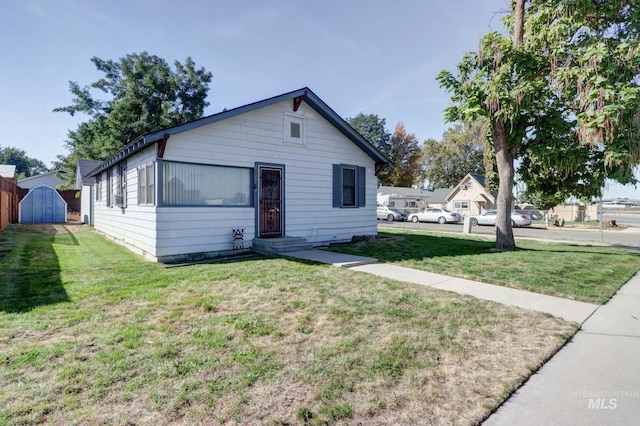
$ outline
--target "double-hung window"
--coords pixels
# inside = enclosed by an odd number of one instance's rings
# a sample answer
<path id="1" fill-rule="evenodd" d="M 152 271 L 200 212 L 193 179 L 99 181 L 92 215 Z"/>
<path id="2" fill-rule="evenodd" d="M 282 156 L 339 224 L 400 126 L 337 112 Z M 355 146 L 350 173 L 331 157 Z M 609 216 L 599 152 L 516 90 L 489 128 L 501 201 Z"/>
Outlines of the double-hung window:
<path id="1" fill-rule="evenodd" d="M 102 191 L 103 187 L 102 180 L 102 174 L 100 174 L 96 177 L 95 192 L 95 197 L 96 201 L 102 201 L 103 197 Z"/>
<path id="2" fill-rule="evenodd" d="M 353 208 L 364 207 L 366 203 L 366 168 L 353 165 L 333 164 L 333 207 L 346 208 Z"/>
<path id="3" fill-rule="evenodd" d="M 155 202 L 155 167 L 154 163 L 150 163 L 138 168 L 138 204 L 143 205 L 153 205 Z"/>
<path id="4" fill-rule="evenodd" d="M 126 162 L 107 171 L 107 205 L 110 206 L 125 208 L 126 206 L 126 183 L 127 173 Z"/>

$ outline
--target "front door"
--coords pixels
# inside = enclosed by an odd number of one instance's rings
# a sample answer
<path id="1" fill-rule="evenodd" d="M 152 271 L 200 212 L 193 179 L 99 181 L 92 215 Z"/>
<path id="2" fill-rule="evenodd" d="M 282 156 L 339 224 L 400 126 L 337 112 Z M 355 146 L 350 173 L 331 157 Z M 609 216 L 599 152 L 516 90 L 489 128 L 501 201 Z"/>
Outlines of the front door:
<path id="1" fill-rule="evenodd" d="M 259 197 L 258 219 L 259 223 L 259 238 L 274 238 L 283 236 L 283 168 L 271 166 L 260 166 L 258 171 L 259 177 L 259 185 L 258 189 Z"/>

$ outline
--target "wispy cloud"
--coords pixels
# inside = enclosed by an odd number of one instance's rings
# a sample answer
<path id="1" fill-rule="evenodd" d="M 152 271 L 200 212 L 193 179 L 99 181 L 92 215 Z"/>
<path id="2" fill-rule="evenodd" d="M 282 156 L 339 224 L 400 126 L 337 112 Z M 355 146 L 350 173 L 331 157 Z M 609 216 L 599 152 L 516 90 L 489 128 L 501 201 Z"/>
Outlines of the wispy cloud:
<path id="1" fill-rule="evenodd" d="M 56 24 L 75 25 L 77 24 L 96 23 L 103 25 L 113 25 L 114 21 L 111 17 L 98 11 L 96 7 L 99 3 L 83 0 L 66 0 L 54 2 L 45 2 L 34 0 L 28 0 L 23 3 L 26 11 L 38 19 L 50 21 Z"/>
<path id="2" fill-rule="evenodd" d="M 255 27 L 267 25 L 277 20 L 278 16 L 279 16 L 278 11 L 272 8 L 254 11 L 246 15 L 241 16 L 237 19 L 228 21 L 221 25 L 213 25 L 212 29 L 214 34 L 227 38 L 230 38 L 240 36 L 246 33 L 253 32 Z"/>

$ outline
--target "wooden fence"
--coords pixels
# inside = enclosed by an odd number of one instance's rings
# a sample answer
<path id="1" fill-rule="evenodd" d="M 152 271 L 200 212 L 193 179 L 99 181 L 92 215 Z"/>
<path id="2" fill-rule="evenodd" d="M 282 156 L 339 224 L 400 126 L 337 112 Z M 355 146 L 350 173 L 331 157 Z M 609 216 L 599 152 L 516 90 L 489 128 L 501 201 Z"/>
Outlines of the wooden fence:
<path id="1" fill-rule="evenodd" d="M 0 176 L 0 232 L 10 223 L 17 223 L 19 218 L 19 202 L 21 197 L 22 191 L 14 182 Z"/>

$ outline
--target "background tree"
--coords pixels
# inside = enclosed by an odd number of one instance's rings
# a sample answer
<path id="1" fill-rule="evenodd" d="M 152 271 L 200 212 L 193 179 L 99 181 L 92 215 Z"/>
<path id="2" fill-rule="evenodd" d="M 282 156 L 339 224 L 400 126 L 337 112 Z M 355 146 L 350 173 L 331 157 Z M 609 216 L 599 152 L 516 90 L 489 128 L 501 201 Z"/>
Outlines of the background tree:
<path id="1" fill-rule="evenodd" d="M 361 112 L 354 117 L 345 120 L 385 156 L 390 159 L 392 155 L 391 133 L 386 130 L 386 118 L 380 118 L 374 114 L 365 114 Z M 378 176 L 378 180 L 384 185 L 389 181 L 389 175 L 391 171 L 389 168 L 385 168 Z"/>
<path id="2" fill-rule="evenodd" d="M 462 180 L 466 174 L 471 173 L 484 174 L 484 130 L 485 126 L 483 122 L 479 121 L 471 123 L 459 123 L 447 130 L 443 135 L 442 141 L 437 141 L 433 139 L 426 140 L 423 146 L 423 162 L 425 170 L 425 177 L 434 188 L 446 188 L 454 186 Z"/>
<path id="3" fill-rule="evenodd" d="M 25 150 L 14 147 L 0 147 L 0 164 L 15 165 L 18 178 L 23 178 L 32 176 L 47 172 L 49 171 L 43 162 L 34 158 L 30 158 Z"/>
<path id="4" fill-rule="evenodd" d="M 128 55 L 116 61 L 100 59 L 94 56 L 91 60 L 99 71 L 104 73 L 104 77 L 89 85 L 82 87 L 76 82 L 70 82 L 70 91 L 73 97 L 71 106 L 56 108 L 53 112 L 66 112 L 73 116 L 78 113 L 86 114 L 90 119 L 80 124 L 78 128 L 69 132 L 66 146 L 71 153 L 66 156 L 58 156 L 57 166 L 73 172 L 78 158 L 98 160 L 105 160 L 135 138 L 141 135 L 196 119 L 201 117 L 205 107 L 209 105 L 206 99 L 212 74 L 203 68 L 198 68 L 189 56 L 183 64 L 175 60 L 173 70 L 164 59 L 143 52 Z M 96 90 L 109 95 L 107 100 L 96 99 L 91 92 Z"/>
<path id="5" fill-rule="evenodd" d="M 444 112 L 449 121 L 474 119 L 481 115 L 489 120 L 491 127 L 490 141 L 495 155 L 499 180 L 496 229 L 496 249 L 512 251 L 515 247 L 509 216 L 516 157 L 522 160 L 519 172 L 532 192 L 540 191 L 548 195 L 554 195 L 560 186 L 577 197 L 596 196 L 600 194 L 608 177 L 625 184 L 633 181 L 633 168 L 640 160 L 638 133 L 640 90 L 637 77 L 640 72 L 640 17 L 637 12 L 640 5 L 638 0 L 609 1 L 577 0 L 570 2 L 559 0 L 516 0 L 512 2 L 513 11 L 503 20 L 511 36 L 507 38 L 493 31 L 482 38 L 479 51 L 466 54 L 458 66 L 457 75 L 443 70 L 438 77 L 441 85 L 452 93 L 453 105 Z"/>
<path id="6" fill-rule="evenodd" d="M 398 123 L 391 138 L 391 152 L 390 159 L 394 168 L 389 170 L 387 182 L 380 182 L 384 185 L 402 187 L 409 187 L 419 182 L 423 174 L 422 161 L 422 150 L 418 140 L 413 133 L 407 133 L 403 123 Z"/>

